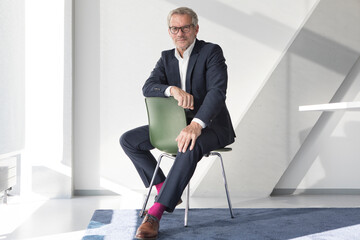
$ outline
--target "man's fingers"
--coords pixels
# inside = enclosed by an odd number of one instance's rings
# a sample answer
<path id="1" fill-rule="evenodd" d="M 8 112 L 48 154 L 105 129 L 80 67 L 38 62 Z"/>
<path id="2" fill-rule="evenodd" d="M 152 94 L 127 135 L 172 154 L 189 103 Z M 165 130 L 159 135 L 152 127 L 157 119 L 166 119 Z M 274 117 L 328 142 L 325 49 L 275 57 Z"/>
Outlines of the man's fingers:
<path id="1" fill-rule="evenodd" d="M 189 144 L 189 140 L 184 136 L 182 136 L 180 140 L 179 138 L 178 145 L 178 151 L 181 152 L 185 152 Z"/>
<path id="2" fill-rule="evenodd" d="M 181 152 L 182 152 L 182 149 L 183 143 L 179 142 L 178 145 L 178 151 Z"/>
<path id="3" fill-rule="evenodd" d="M 182 106 L 183 108 L 187 108 L 188 102 L 188 96 L 187 94 L 184 98 Z"/>
<path id="4" fill-rule="evenodd" d="M 190 105 L 189 107 L 192 111 L 194 108 L 194 99 L 193 95 L 190 95 Z"/>
<path id="5" fill-rule="evenodd" d="M 196 139 L 197 138 L 193 137 L 191 142 L 190 151 L 192 151 L 193 150 L 195 146 Z"/>
<path id="6" fill-rule="evenodd" d="M 182 107 L 183 103 L 183 98 L 184 97 L 180 96 L 176 99 L 178 102 L 178 106 Z"/>
<path id="7" fill-rule="evenodd" d="M 177 143 L 178 142 L 177 146 L 178 144 L 178 151 L 180 152 L 184 152 L 182 153 L 186 152 L 187 149 L 189 145 L 191 138 L 188 137 L 190 136 L 184 136 L 185 133 L 181 132 L 183 133 L 180 133 L 176 139 Z"/>
<path id="8" fill-rule="evenodd" d="M 191 94 L 188 94 L 185 98 L 186 100 L 183 105 L 183 108 L 189 109 L 193 109 L 194 102 L 193 97 Z"/>
<path id="9" fill-rule="evenodd" d="M 180 106 L 186 109 L 193 109 L 194 101 L 193 96 L 190 94 L 186 92 L 181 89 L 176 87 L 172 87 L 171 90 L 172 93 L 174 97 L 178 102 L 178 106 Z"/>
<path id="10" fill-rule="evenodd" d="M 189 148 L 190 151 L 194 149 L 196 141 L 198 137 L 201 133 L 201 127 L 198 123 L 192 122 L 192 123 L 182 130 L 178 136 L 177 136 L 176 140 L 178 143 L 178 151 L 181 152 L 185 153 L 188 148 Z M 191 145 L 190 143 L 191 141 Z"/>
<path id="11" fill-rule="evenodd" d="M 189 94 L 187 97 L 187 104 L 186 108 L 190 109 L 192 105 L 192 95 Z"/>
<path id="12" fill-rule="evenodd" d="M 183 144 L 182 135 L 181 134 L 177 137 L 176 141 L 179 143 L 177 144 L 178 146 L 179 151 L 181 151 Z"/>
<path id="13" fill-rule="evenodd" d="M 185 153 L 189 145 L 191 139 L 186 138 L 186 139 L 183 146 L 182 151 L 184 153 Z"/>

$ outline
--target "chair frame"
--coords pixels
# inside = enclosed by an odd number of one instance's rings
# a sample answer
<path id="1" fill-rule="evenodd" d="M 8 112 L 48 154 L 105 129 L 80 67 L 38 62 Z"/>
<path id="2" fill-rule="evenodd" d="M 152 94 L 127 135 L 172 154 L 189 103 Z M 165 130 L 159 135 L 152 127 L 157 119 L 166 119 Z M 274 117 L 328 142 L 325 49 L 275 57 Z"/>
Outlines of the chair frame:
<path id="1" fill-rule="evenodd" d="M 222 155 L 220 153 L 221 149 L 217 150 L 219 151 L 212 151 L 208 154 L 204 156 L 206 157 L 213 156 L 217 156 L 219 157 L 222 169 L 222 174 L 226 193 L 228 205 L 230 213 L 231 218 L 235 218 L 234 217 L 231 201 L 230 198 L 230 194 L 228 188 L 227 180 L 224 167 Z M 176 156 L 166 153 L 161 153 L 159 157 L 158 156 L 158 161 L 149 187 L 148 194 L 146 195 L 140 215 L 142 218 L 144 215 L 145 209 L 147 205 L 154 183 L 154 180 L 159 168 L 160 168 L 160 164 L 163 157 L 167 157 L 171 159 L 175 160 Z M 186 204 L 185 208 L 184 225 L 186 228 L 188 225 L 188 219 L 190 191 L 190 181 L 187 186 L 186 193 Z M 230 150 L 230 147 L 225 149 Z"/>
<path id="2" fill-rule="evenodd" d="M 140 212 L 140 217 L 143 217 L 154 183 L 155 177 L 157 174 L 160 167 L 160 164 L 163 157 L 166 157 L 174 160 L 176 157 L 177 149 L 177 145 L 174 140 L 174 146 L 169 145 L 165 147 L 160 143 L 156 142 L 152 143 L 154 147 L 158 148 L 162 153 L 158 156 L 157 164 L 152 177 L 149 188 L 148 192 L 144 201 L 143 206 Z M 159 108 L 150 108 L 153 109 L 151 112 L 149 106 L 155 106 L 153 105 L 149 105 L 148 100 L 151 98 L 146 98 L 145 101 L 147 109 L 149 124 L 150 127 L 152 121 L 150 119 L 154 117 L 157 110 L 162 109 L 169 107 L 173 110 L 174 118 L 176 115 L 179 124 L 176 128 L 181 129 L 186 126 L 186 119 L 185 112 L 182 108 L 177 106 L 177 102 L 172 98 L 166 100 L 167 102 L 161 102 L 162 106 Z M 227 181 L 222 156 L 219 152 L 224 152 L 231 151 L 231 148 L 223 148 L 212 151 L 203 157 L 215 156 L 219 157 L 222 169 L 222 173 L 223 177 L 226 194 L 231 218 L 234 218 Z M 190 181 L 187 186 L 186 195 L 186 202 L 184 222 L 184 226 L 188 226 L 189 197 L 190 199 Z M 159 111 L 159 114 L 164 118 L 170 114 Z M 152 100 L 159 103 L 159 101 L 155 98 L 160 99 L 157 97 L 152 99 Z M 170 136 L 168 132 L 164 135 L 166 140 L 169 135 Z M 152 138 L 151 129 L 150 130 L 150 142 Z M 178 133 L 173 131 L 174 132 L 170 133 L 174 135 Z M 178 108 L 173 108 L 174 105 Z"/>

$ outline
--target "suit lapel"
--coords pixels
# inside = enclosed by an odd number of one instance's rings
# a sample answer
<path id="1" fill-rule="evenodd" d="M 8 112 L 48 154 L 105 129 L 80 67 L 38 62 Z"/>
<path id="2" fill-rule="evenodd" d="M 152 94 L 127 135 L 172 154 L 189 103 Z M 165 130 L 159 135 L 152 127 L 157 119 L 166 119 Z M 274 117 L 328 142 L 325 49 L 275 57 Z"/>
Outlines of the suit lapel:
<path id="1" fill-rule="evenodd" d="M 190 57 L 187 70 L 186 77 L 186 92 L 190 93 L 192 92 L 191 88 L 192 84 L 192 80 L 191 76 L 197 59 L 199 55 L 200 45 L 198 40 L 196 39 L 195 45 Z"/>
<path id="2" fill-rule="evenodd" d="M 171 79 L 174 79 L 174 85 L 180 88 L 181 88 L 181 81 L 179 71 L 179 63 L 176 57 L 175 56 L 174 52 L 172 52 L 171 68 L 175 70 L 173 72 L 172 76 L 173 75 Z M 176 49 L 173 50 L 176 51 Z"/>

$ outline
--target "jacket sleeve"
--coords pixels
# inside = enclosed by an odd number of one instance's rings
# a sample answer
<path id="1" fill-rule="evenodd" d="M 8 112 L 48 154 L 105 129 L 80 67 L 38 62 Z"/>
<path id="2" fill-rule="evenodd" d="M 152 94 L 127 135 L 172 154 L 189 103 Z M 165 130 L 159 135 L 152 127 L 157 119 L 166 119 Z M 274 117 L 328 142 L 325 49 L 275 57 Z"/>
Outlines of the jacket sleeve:
<path id="1" fill-rule="evenodd" d="M 200 119 L 207 125 L 211 125 L 211 121 L 222 111 L 225 106 L 226 94 L 228 77 L 227 72 L 227 67 L 225 63 L 225 59 L 223 55 L 222 49 L 217 45 L 213 45 L 214 47 L 212 48 L 206 61 L 206 70 L 205 74 L 206 80 L 206 94 L 204 100 L 201 105 L 195 116 L 195 117 Z"/>
<path id="2" fill-rule="evenodd" d="M 146 81 L 142 89 L 144 97 L 165 97 L 164 93 L 165 91 L 169 86 L 165 72 L 164 61 L 164 57 L 162 53 L 162 57 L 157 62 L 155 67 L 151 73 L 149 78 Z"/>

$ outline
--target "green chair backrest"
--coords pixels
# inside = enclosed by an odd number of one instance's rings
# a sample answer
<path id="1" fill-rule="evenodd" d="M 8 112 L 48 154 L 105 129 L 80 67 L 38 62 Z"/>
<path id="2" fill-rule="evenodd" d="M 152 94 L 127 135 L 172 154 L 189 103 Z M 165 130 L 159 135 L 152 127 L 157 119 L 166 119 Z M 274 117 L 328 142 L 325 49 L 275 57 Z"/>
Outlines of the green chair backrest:
<path id="1" fill-rule="evenodd" d="M 149 97 L 145 99 L 147 109 L 149 128 L 150 141 L 153 146 L 158 149 L 167 153 L 175 155 L 178 149 L 177 145 L 176 138 L 179 134 L 181 130 L 187 126 L 186 117 L 184 109 L 178 105 L 177 101 L 172 97 L 167 98 L 157 97 Z"/>

